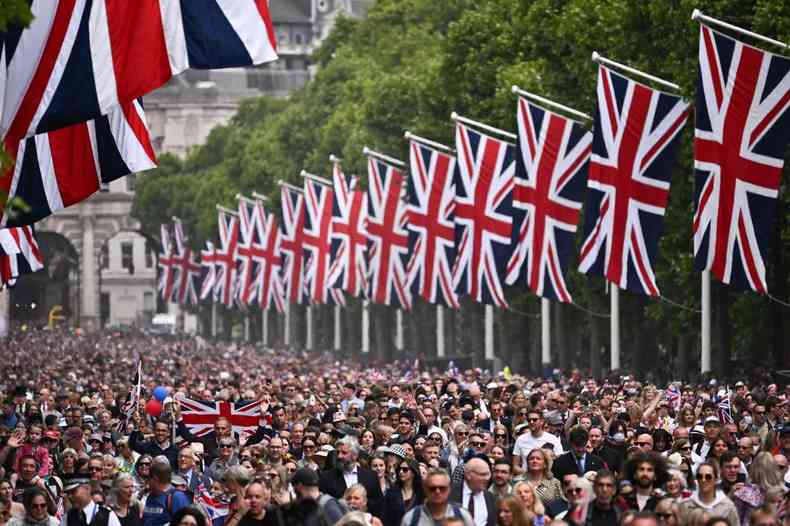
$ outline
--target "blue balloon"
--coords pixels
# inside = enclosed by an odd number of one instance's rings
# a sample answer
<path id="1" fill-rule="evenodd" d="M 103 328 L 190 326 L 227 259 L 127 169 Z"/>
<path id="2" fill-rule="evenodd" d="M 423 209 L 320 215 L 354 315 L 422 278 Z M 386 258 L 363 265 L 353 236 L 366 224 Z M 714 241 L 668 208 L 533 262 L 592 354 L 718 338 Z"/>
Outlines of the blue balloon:
<path id="1" fill-rule="evenodd" d="M 158 386 L 154 388 L 153 393 L 154 398 L 158 401 L 161 402 L 168 396 L 168 391 L 166 387 L 164 386 Z"/>

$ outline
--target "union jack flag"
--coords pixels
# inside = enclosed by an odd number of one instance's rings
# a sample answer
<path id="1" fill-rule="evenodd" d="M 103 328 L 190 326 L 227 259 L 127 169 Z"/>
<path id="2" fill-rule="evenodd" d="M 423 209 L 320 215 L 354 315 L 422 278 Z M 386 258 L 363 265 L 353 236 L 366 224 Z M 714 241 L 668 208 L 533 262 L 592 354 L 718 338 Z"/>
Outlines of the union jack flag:
<path id="1" fill-rule="evenodd" d="M 213 243 L 209 241 L 206 241 L 206 249 L 201 251 L 201 266 L 204 268 L 200 294 L 200 299 L 206 299 L 213 293 L 216 283 L 217 278 L 216 249 Z"/>
<path id="2" fill-rule="evenodd" d="M 368 205 L 367 196 L 364 192 L 356 190 L 357 177 L 345 177 L 338 162 L 333 164 L 333 173 L 334 203 L 332 225 L 333 250 L 334 254 L 329 280 L 333 287 L 339 287 L 346 292 L 358 297 L 364 295 L 366 288 L 367 264 L 366 258 L 367 244 L 367 237 L 365 226 Z"/>
<path id="3" fill-rule="evenodd" d="M 219 418 L 225 418 L 230 422 L 233 432 L 242 438 L 255 433 L 259 425 L 261 417 L 260 408 L 260 401 L 238 401 L 234 402 L 222 401 L 203 401 L 181 398 L 177 400 L 181 407 L 181 412 L 184 423 L 192 434 L 200 436 L 212 431 L 215 423 Z"/>
<path id="4" fill-rule="evenodd" d="M 174 257 L 174 264 L 178 273 L 177 300 L 178 304 L 197 304 L 198 302 L 195 282 L 201 271 L 201 267 L 197 262 L 192 251 L 187 242 L 188 241 L 183 231 L 183 226 L 180 220 L 176 219 L 174 222 L 174 229 L 177 253 Z"/>
<path id="5" fill-rule="evenodd" d="M 206 516 L 211 522 L 212 526 L 222 526 L 230 512 L 230 503 L 224 501 L 219 497 L 215 497 L 210 494 L 207 489 L 201 488 L 199 493 L 195 498 L 197 506 L 204 512 Z"/>
<path id="6" fill-rule="evenodd" d="M 162 248 L 162 252 L 159 256 L 158 260 L 158 264 L 160 271 L 158 286 L 162 299 L 168 302 L 172 301 L 176 285 L 176 270 L 175 263 L 176 257 L 173 251 L 172 243 L 170 237 L 170 232 L 168 226 L 164 224 L 160 226 L 160 232 Z"/>
<path id="7" fill-rule="evenodd" d="M 663 224 L 663 217 L 669 196 L 671 172 L 676 159 L 678 139 L 688 117 L 689 104 L 680 97 L 649 88 L 601 66 L 599 70 L 596 111 L 594 117 L 593 149 L 588 182 L 589 188 L 585 219 L 585 240 L 581 252 L 579 271 L 603 276 L 621 288 L 653 296 L 659 295 L 653 268 Z"/>
<path id="8" fill-rule="evenodd" d="M 502 283 L 508 261 L 512 254 L 511 242 L 513 214 L 513 196 L 515 166 L 513 145 L 478 132 L 458 122 L 456 128 L 456 145 L 459 167 L 456 180 L 455 233 L 457 255 L 453 272 L 453 281 L 458 294 L 467 294 L 479 302 L 507 308 L 508 304 L 503 293 Z"/>
<path id="9" fill-rule="evenodd" d="M 722 282 L 763 293 L 767 292 L 765 260 L 772 237 L 778 193 L 790 128 L 790 59 L 755 48 L 701 25 L 699 47 L 699 81 L 697 89 L 696 119 L 694 148 L 696 209 L 693 222 L 695 261 L 697 269 L 708 270 Z"/>
<path id="10" fill-rule="evenodd" d="M 238 270 L 238 280 L 237 293 L 238 299 L 243 305 L 248 305 L 254 301 L 257 290 L 253 282 L 255 271 L 255 262 L 253 258 L 253 250 L 257 249 L 260 245 L 255 238 L 256 234 L 254 211 L 244 200 L 239 202 L 239 222 L 240 238 L 236 254 L 236 258 L 239 263 Z M 254 249 L 252 245 L 257 245 Z"/>
<path id="11" fill-rule="evenodd" d="M 591 150 L 592 134 L 584 129 L 581 123 L 549 111 L 519 97 L 517 115 L 519 137 L 513 205 L 516 210 L 513 234 L 514 252 L 509 262 L 506 282 L 512 285 L 522 277 L 530 289 L 538 296 L 565 302 L 573 302 L 567 287 L 565 275 L 574 245 L 574 237 L 579 219 Z"/>
<path id="12" fill-rule="evenodd" d="M 305 286 L 312 302 L 322 304 L 329 303 L 330 289 L 328 281 L 332 257 L 332 246 L 331 240 L 332 228 L 333 194 L 332 188 L 305 177 L 304 186 L 304 194 L 306 215 L 304 229 L 304 240 L 305 256 L 308 262 L 305 271 Z"/>
<path id="13" fill-rule="evenodd" d="M 717 405 L 717 410 L 719 419 L 722 424 L 734 423 L 731 411 L 731 398 L 729 389 L 727 389 L 726 396 L 723 396 L 719 401 Z"/>
<path id="14" fill-rule="evenodd" d="M 454 226 L 456 158 L 416 141 L 410 141 L 410 175 L 408 217 L 408 225 L 412 255 L 407 268 L 408 282 L 413 293 L 418 294 L 429 303 L 437 303 L 454 308 L 459 308 L 458 297 L 453 286 L 452 271 L 455 258 L 455 233 Z"/>
<path id="15" fill-rule="evenodd" d="M 221 247 L 215 251 L 216 279 L 214 290 L 220 302 L 227 307 L 231 307 L 236 297 L 236 291 L 238 284 L 238 270 L 236 261 L 239 239 L 239 219 L 233 215 L 220 211 L 218 216 L 219 232 Z"/>
<path id="16" fill-rule="evenodd" d="M 286 297 L 291 303 L 303 304 L 307 303 L 304 285 L 304 261 L 303 257 L 304 247 L 304 235 L 305 215 L 304 198 L 302 193 L 286 186 L 281 186 L 281 193 L 283 221 L 280 249 L 283 259 L 283 279 L 286 289 Z"/>
<path id="17" fill-rule="evenodd" d="M 97 119 L 161 86 L 173 76 L 189 68 L 210 69 L 258 64 L 276 59 L 275 42 L 267 0 L 180 2 L 116 2 L 75 0 L 59 2 L 32 0 L 33 21 L 29 28 L 11 27 L 2 36 L 2 57 L 0 73 L 4 85 L 0 113 L 0 135 L 9 154 L 16 157 L 22 139 Z M 75 181 L 49 180 L 61 185 L 60 191 L 76 196 L 73 184 L 79 184 L 76 189 L 85 190 L 87 175 L 74 171 Z M 0 178 L 0 193 L 11 195 L 11 177 Z M 36 173 L 23 173 L 19 179 L 35 178 Z M 32 216 L 47 213 L 33 210 Z M 48 199 L 56 193 L 50 188 Z M 79 144 L 84 149 L 84 138 Z"/>
<path id="18" fill-rule="evenodd" d="M 255 295 L 262 309 L 268 310 L 273 303 L 278 312 L 284 312 L 284 289 L 281 275 L 282 261 L 280 250 L 281 236 L 276 216 L 272 214 L 266 214 L 262 202 L 256 201 L 252 219 L 256 230 L 256 238 L 261 242 L 253 246 L 252 255 L 253 259 L 257 265 L 257 272 L 252 283 L 256 289 Z"/>
<path id="19" fill-rule="evenodd" d="M 0 285 L 14 285 L 19 276 L 41 270 L 44 266 L 43 257 L 37 242 L 33 226 L 29 226 L 0 229 Z"/>
<path id="20" fill-rule="evenodd" d="M 156 167 L 156 158 L 151 144 L 143 109 L 137 100 L 114 109 L 109 115 L 46 133 L 39 134 L 20 142 L 10 182 L 9 197 L 21 198 L 30 208 L 26 211 L 16 211 L 13 216 L 3 213 L 0 219 L 1 226 L 33 224 L 57 211 L 82 201 L 99 191 L 100 187 L 131 173 L 139 172 Z"/>
<path id="21" fill-rule="evenodd" d="M 401 199 L 404 183 L 404 177 L 398 169 L 376 158 L 368 157 L 369 189 L 369 204 L 368 215 L 365 227 L 368 238 L 369 269 L 368 296 L 374 302 L 387 305 L 394 305 L 403 309 L 410 309 L 412 298 L 407 286 L 405 259 L 409 256 L 408 233 L 406 229 L 407 215 L 407 206 Z"/>

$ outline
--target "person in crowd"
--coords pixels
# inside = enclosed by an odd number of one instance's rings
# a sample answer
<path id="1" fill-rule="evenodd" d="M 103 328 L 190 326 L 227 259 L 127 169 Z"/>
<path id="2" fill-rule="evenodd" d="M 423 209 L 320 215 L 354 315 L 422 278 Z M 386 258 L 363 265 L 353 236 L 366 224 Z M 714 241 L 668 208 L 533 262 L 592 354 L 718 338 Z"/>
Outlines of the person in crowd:
<path id="1" fill-rule="evenodd" d="M 496 523 L 497 526 L 533 526 L 532 518 L 525 508 L 522 502 L 514 496 L 506 496 L 496 501 L 497 518 Z"/>
<path id="2" fill-rule="evenodd" d="M 346 436 L 336 441 L 337 467 L 323 472 L 320 477 L 320 488 L 322 492 L 337 498 L 342 498 L 343 494 L 347 488 L 356 483 L 362 484 L 368 493 L 368 505 L 372 515 L 381 516 L 381 504 L 383 497 L 378 477 L 372 470 L 360 467 L 358 461 L 360 450 L 358 441 L 353 436 Z"/>
<path id="3" fill-rule="evenodd" d="M 487 460 L 480 456 L 474 456 L 466 462 L 464 472 L 464 481 L 460 484 L 456 484 L 451 488 L 450 501 L 463 506 L 467 510 L 477 526 L 493 526 L 497 522 L 497 517 L 494 494 L 487 490 L 491 477 L 491 469 Z"/>
<path id="4" fill-rule="evenodd" d="M 162 420 L 157 421 L 154 425 L 153 433 L 154 439 L 145 441 L 139 429 L 141 417 L 138 413 L 134 413 L 133 422 L 135 428 L 130 435 L 129 440 L 130 447 L 139 454 L 145 454 L 153 457 L 164 455 L 168 460 L 171 466 L 177 466 L 178 449 L 175 444 L 171 442 L 171 430 L 169 424 Z"/>
<path id="5" fill-rule="evenodd" d="M 8 480 L 2 480 L 0 483 L 0 503 L 5 509 L 9 517 L 23 518 L 25 514 L 25 508 L 21 502 L 17 502 L 12 499 L 14 493 L 12 483 Z"/>
<path id="6" fill-rule="evenodd" d="M 556 458 L 553 463 L 552 470 L 555 478 L 562 479 L 565 474 L 575 474 L 582 476 L 589 471 L 598 471 L 604 468 L 604 463 L 601 458 L 587 451 L 589 436 L 588 430 L 582 426 L 575 426 L 570 431 L 569 436 L 570 450 Z"/>
<path id="7" fill-rule="evenodd" d="M 698 487 L 689 499 L 682 501 L 681 506 L 681 516 L 688 517 L 693 510 L 702 510 L 712 517 L 723 517 L 732 524 L 738 524 L 738 513 L 733 503 L 722 490 L 717 487 L 719 479 L 719 471 L 718 464 L 714 461 L 706 461 L 698 466 L 696 476 Z"/>
<path id="8" fill-rule="evenodd" d="M 175 514 L 181 509 L 190 505 L 189 499 L 185 493 L 174 488 L 171 484 L 172 473 L 171 464 L 159 457 L 152 463 L 150 470 L 150 476 L 148 480 L 148 488 L 150 492 L 147 496 L 143 512 L 143 526 L 165 526 L 171 522 Z"/>
<path id="9" fill-rule="evenodd" d="M 450 475 L 442 468 L 431 468 L 423 480 L 423 492 L 425 496 L 424 504 L 413 508 L 405 514 L 401 522 L 401 526 L 432 526 L 449 518 L 457 522 L 447 523 L 463 526 L 475 526 L 476 524 L 467 510 L 458 504 L 449 502 L 450 488 Z"/>
<path id="10" fill-rule="evenodd" d="M 749 481 L 742 487 L 732 493 L 735 506 L 737 510 L 737 516 L 742 526 L 750 526 L 750 516 L 752 511 L 765 505 L 767 493 L 770 488 L 784 485 L 783 475 L 779 470 L 773 455 L 765 450 L 756 454 L 749 468 Z"/>
<path id="11" fill-rule="evenodd" d="M 540 526 L 547 522 L 544 505 L 536 495 L 532 484 L 523 480 L 514 484 L 512 495 L 520 500 L 527 512 L 528 516 L 531 516 L 534 526 Z"/>
<path id="12" fill-rule="evenodd" d="M 202 511 L 194 507 L 187 506 L 176 512 L 171 523 L 171 526 L 207 526 L 207 521 L 205 516 Z"/>
<path id="13" fill-rule="evenodd" d="M 531 410 L 527 412 L 527 422 L 529 431 L 519 436 L 515 441 L 513 453 L 513 463 L 514 473 L 519 474 L 523 473 L 528 470 L 528 456 L 533 449 L 542 448 L 547 444 L 550 445 L 555 455 L 559 455 L 563 453 L 562 443 L 558 437 L 544 430 L 544 418 L 542 412 L 535 410 Z"/>
<path id="14" fill-rule="evenodd" d="M 112 489 L 110 493 L 110 497 L 107 503 L 114 512 L 118 516 L 121 526 L 143 526 L 142 517 L 142 505 L 134 496 L 134 483 L 132 475 L 125 473 L 120 473 L 113 481 Z"/>
<path id="15" fill-rule="evenodd" d="M 527 469 L 525 479 L 529 481 L 535 490 L 535 492 L 542 502 L 546 504 L 557 499 L 561 499 L 563 495 L 561 482 L 553 476 L 552 465 L 553 461 L 549 452 L 543 448 L 535 448 L 527 454 Z"/>
<path id="16" fill-rule="evenodd" d="M 120 526 L 120 522 L 114 511 L 107 507 L 98 504 L 92 499 L 91 479 L 78 475 L 64 482 L 64 493 L 69 507 L 60 526 L 83 526 L 87 524 L 91 526 Z"/>
<path id="17" fill-rule="evenodd" d="M 367 510 L 367 493 L 364 487 L 360 484 L 354 484 L 345 491 L 343 499 L 353 511 L 362 512 L 366 526 L 382 526 L 383 522 L 378 518 L 371 515 Z M 400 525 L 400 520 L 396 524 Z"/>
<path id="18" fill-rule="evenodd" d="M 386 492 L 383 503 L 383 520 L 384 526 L 398 526 L 406 512 L 423 503 L 422 484 L 422 476 L 417 462 L 409 459 L 402 459 L 396 466 L 397 477 L 395 482 Z"/>
<path id="19" fill-rule="evenodd" d="M 55 517 L 49 514 L 48 509 L 48 499 L 43 490 L 35 487 L 31 487 L 26 490 L 22 499 L 22 504 L 24 508 L 24 515 L 21 517 L 12 517 L 7 523 L 8 526 L 58 526 L 59 522 Z"/>
<path id="20" fill-rule="evenodd" d="M 512 464 L 506 459 L 501 457 L 492 461 L 492 484 L 490 489 L 497 499 L 512 494 Z"/>
<path id="21" fill-rule="evenodd" d="M 636 452 L 629 457 L 624 468 L 624 476 L 635 483 L 635 490 L 630 496 L 626 497 L 628 508 L 632 510 L 643 511 L 654 511 L 658 498 L 657 491 L 666 483 L 669 478 L 664 458 L 655 452 L 642 450 Z"/>

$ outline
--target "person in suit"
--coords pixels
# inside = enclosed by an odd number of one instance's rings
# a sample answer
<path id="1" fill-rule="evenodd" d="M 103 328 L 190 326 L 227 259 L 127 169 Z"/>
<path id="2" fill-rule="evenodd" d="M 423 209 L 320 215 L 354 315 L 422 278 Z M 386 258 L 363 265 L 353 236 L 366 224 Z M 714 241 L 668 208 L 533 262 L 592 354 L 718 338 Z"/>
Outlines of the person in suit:
<path id="1" fill-rule="evenodd" d="M 496 526 L 497 520 L 496 499 L 492 493 L 487 490 L 491 479 L 491 469 L 489 463 L 479 456 L 474 456 L 465 463 L 463 483 L 452 485 L 449 501 L 460 505 L 468 511 L 472 517 L 476 526 Z"/>
<path id="2" fill-rule="evenodd" d="M 604 468 L 605 464 L 601 458 L 591 453 L 588 453 L 586 448 L 589 437 L 588 431 L 583 426 L 576 426 L 571 429 L 569 436 L 570 446 L 570 451 L 559 456 L 554 462 L 552 467 L 552 471 L 556 479 L 562 480 L 565 475 L 570 474 L 575 474 L 581 477 L 588 471 L 592 471 L 596 472 Z"/>
<path id="3" fill-rule="evenodd" d="M 210 482 L 207 482 L 205 477 L 200 473 L 196 466 L 196 461 L 194 452 L 191 446 L 187 446 L 179 451 L 178 458 L 178 467 L 177 474 L 185 480 L 186 484 L 186 488 L 185 492 L 190 499 L 194 501 L 194 497 L 198 489 L 201 485 L 205 487 L 210 486 Z"/>
<path id="4" fill-rule="evenodd" d="M 382 518 L 381 508 L 383 497 L 377 475 L 372 470 L 358 466 L 358 460 L 361 449 L 357 440 L 352 436 L 346 436 L 337 441 L 335 448 L 336 458 L 335 467 L 321 473 L 319 483 L 320 491 L 338 499 L 342 498 L 347 488 L 359 483 L 366 489 L 368 498 L 368 511 L 377 518 Z"/>

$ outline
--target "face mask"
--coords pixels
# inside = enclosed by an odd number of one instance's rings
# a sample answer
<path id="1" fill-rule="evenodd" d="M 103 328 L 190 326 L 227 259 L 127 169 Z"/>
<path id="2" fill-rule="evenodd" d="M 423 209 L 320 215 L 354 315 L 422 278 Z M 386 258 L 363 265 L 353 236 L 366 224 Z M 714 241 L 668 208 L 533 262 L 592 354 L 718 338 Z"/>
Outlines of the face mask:
<path id="1" fill-rule="evenodd" d="M 621 444 L 625 441 L 625 436 L 622 432 L 618 432 L 611 436 L 612 441 L 616 443 Z"/>

